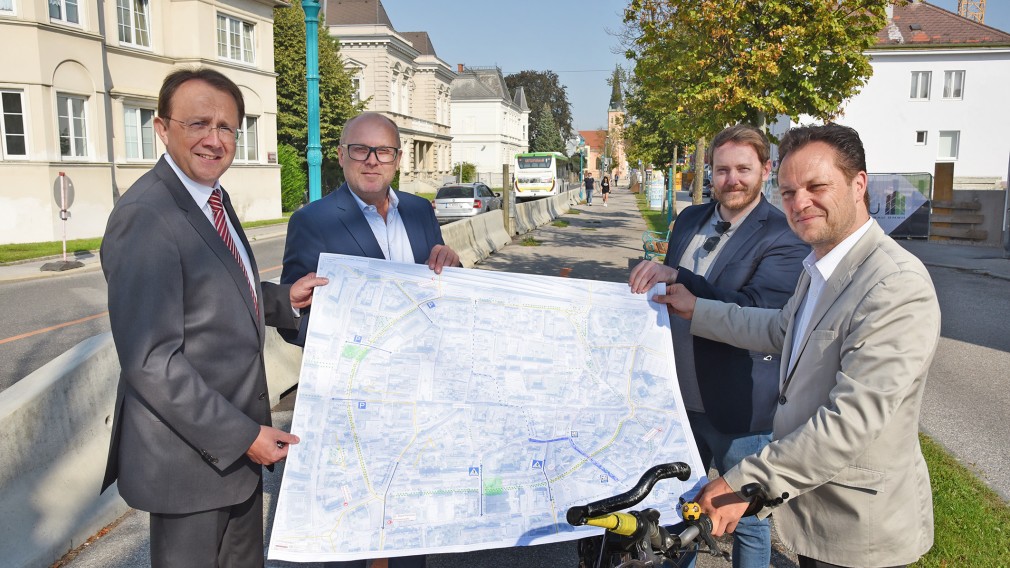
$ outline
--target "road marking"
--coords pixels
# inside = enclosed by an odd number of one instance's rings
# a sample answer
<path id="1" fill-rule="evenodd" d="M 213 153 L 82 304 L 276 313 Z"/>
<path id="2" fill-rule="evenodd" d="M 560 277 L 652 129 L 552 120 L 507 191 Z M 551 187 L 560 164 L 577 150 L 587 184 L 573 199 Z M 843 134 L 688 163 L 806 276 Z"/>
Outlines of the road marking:
<path id="1" fill-rule="evenodd" d="M 108 310 L 100 313 L 75 320 L 36 330 L 3 339 L 0 339 L 0 345 L 31 337 L 37 335 L 88 322 L 108 315 Z M 268 272 L 280 269 L 282 265 L 271 267 L 260 271 L 261 276 Z"/>
<path id="2" fill-rule="evenodd" d="M 48 332 L 83 323 L 109 315 L 107 311 L 99 313 L 72 321 L 63 323 L 29 332 L 15 336 L 10 337 L 0 340 L 0 345 Z"/>

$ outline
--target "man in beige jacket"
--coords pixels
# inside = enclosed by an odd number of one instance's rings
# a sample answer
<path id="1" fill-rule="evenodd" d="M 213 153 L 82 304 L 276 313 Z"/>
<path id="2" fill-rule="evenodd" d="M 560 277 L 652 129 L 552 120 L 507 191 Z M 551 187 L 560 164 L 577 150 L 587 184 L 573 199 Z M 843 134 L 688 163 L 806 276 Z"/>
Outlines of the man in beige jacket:
<path id="1" fill-rule="evenodd" d="M 920 407 L 925 381 L 939 337 L 940 312 L 932 282 L 921 262 L 890 239 L 868 215 L 867 179 L 864 152 L 856 131 L 833 124 L 793 129 L 781 140 L 779 181 L 784 211 L 794 232 L 813 248 L 792 299 L 781 310 L 752 308 L 696 298 L 678 284 L 656 299 L 669 304 L 676 314 L 692 320 L 691 333 L 756 351 L 781 352 L 780 394 L 773 426 L 773 442 L 704 488 L 697 501 L 712 519 L 715 535 L 733 531 L 747 505 L 736 492 L 747 483 L 758 482 L 775 502 L 760 514 L 774 514 L 783 542 L 799 554 L 800 568 L 840 566 L 883 567 L 913 563 L 933 545 L 933 518 L 929 476 L 917 437 Z"/>

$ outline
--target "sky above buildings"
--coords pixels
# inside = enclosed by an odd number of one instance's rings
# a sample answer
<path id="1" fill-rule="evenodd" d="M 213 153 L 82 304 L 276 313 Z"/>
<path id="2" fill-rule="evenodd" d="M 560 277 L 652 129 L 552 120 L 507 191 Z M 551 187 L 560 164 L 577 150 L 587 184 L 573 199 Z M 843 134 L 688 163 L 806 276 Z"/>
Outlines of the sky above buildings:
<path id="1" fill-rule="evenodd" d="M 503 2 L 487 2 L 482 0 L 381 0 L 396 31 L 427 31 L 438 55 L 455 70 L 458 63 L 473 66 L 499 66 L 505 74 L 528 70 L 556 72 L 562 84 L 566 86 L 573 113 L 573 125 L 576 130 L 605 128 L 611 89 L 606 82 L 618 62 L 630 70 L 634 63 L 625 60 L 617 33 L 622 29 L 622 14 L 628 2 L 617 0 L 511 0 Z M 986 25 L 1010 32 L 1010 1 L 990 0 L 986 7 Z M 931 0 L 933 4 L 956 13 L 958 0 Z"/>

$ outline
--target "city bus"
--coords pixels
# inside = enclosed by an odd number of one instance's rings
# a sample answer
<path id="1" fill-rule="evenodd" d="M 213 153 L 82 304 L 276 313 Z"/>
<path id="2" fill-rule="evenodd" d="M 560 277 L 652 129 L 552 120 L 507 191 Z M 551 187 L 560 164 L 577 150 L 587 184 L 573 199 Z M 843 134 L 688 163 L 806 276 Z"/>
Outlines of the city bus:
<path id="1" fill-rule="evenodd" d="M 517 199 L 528 199 L 546 197 L 557 195 L 567 190 L 567 181 L 569 177 L 569 159 L 562 154 L 557 152 L 534 152 L 516 154 L 513 166 L 514 176 L 514 185 Z"/>

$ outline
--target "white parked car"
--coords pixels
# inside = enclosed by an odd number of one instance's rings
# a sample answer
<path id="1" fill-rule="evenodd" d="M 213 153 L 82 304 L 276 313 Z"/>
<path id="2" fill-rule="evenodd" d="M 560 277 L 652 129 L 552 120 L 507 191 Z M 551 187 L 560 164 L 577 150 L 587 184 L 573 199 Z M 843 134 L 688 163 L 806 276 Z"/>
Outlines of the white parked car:
<path id="1" fill-rule="evenodd" d="M 502 208 L 501 194 L 495 194 L 485 184 L 478 182 L 472 183 L 458 183 L 448 184 L 438 189 L 432 204 L 436 217 L 440 223 L 446 223 L 460 219 L 471 217 L 489 211 Z"/>

